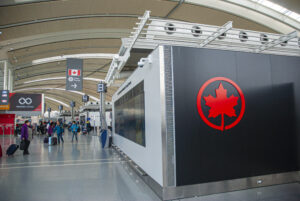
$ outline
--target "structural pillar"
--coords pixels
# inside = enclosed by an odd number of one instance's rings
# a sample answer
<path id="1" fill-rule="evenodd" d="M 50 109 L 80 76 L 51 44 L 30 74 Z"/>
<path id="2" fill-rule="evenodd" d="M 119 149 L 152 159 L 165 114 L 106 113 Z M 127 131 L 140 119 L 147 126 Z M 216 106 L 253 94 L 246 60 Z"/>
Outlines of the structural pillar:
<path id="1" fill-rule="evenodd" d="M 13 71 L 14 70 L 10 69 L 8 71 L 8 89 L 11 93 L 13 90 L 13 82 L 14 78 L 13 75 Z"/>
<path id="2" fill-rule="evenodd" d="M 100 92 L 100 105 L 99 109 L 100 117 L 100 125 L 101 129 L 107 129 L 106 121 L 105 116 L 105 96 L 106 98 L 105 94 L 105 90 L 104 90 Z"/>
<path id="3" fill-rule="evenodd" d="M 8 89 L 7 84 L 8 86 L 8 78 L 7 80 L 8 76 L 8 63 L 6 59 L 5 61 L 3 61 L 4 68 L 3 69 L 4 73 L 3 74 L 3 90 L 7 90 Z"/>

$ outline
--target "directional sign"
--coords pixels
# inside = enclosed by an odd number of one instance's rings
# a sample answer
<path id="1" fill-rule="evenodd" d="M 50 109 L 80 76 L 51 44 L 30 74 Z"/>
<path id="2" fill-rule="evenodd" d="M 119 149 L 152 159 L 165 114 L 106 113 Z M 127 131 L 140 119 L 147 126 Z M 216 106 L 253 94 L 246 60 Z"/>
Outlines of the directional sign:
<path id="1" fill-rule="evenodd" d="M 63 105 L 59 105 L 58 107 L 59 111 L 63 110 Z"/>
<path id="2" fill-rule="evenodd" d="M 46 110 L 49 112 L 51 112 L 51 108 L 50 107 Z"/>
<path id="3" fill-rule="evenodd" d="M 9 91 L 7 90 L 0 90 L 0 110 L 9 110 L 10 107 L 9 102 Z"/>
<path id="4" fill-rule="evenodd" d="M 75 101 L 71 101 L 70 104 L 71 107 L 75 107 Z"/>
<path id="5" fill-rule="evenodd" d="M 98 83 L 97 87 L 97 91 L 98 93 L 102 92 L 106 92 L 106 84 L 101 82 L 102 83 Z"/>
<path id="6" fill-rule="evenodd" d="M 82 101 L 86 103 L 87 102 L 89 101 L 89 96 L 87 95 L 83 95 L 82 97 Z"/>
<path id="7" fill-rule="evenodd" d="M 81 59 L 77 59 L 69 58 L 67 60 L 66 80 L 66 90 L 78 91 L 82 91 L 83 87 L 83 60 Z"/>
<path id="8" fill-rule="evenodd" d="M 0 90 L 0 105 L 9 105 L 9 91 L 7 90 Z"/>

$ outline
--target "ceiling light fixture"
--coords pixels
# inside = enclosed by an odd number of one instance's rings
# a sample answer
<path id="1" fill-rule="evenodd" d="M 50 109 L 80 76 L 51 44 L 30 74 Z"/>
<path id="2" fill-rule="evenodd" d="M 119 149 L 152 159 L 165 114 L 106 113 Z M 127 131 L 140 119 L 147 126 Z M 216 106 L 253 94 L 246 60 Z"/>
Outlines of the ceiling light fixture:
<path id="1" fill-rule="evenodd" d="M 85 54 L 76 54 L 66 55 L 50 57 L 46 58 L 38 59 L 32 61 L 32 65 L 35 65 L 47 63 L 61 61 L 65 60 L 69 58 L 89 59 L 112 59 L 117 56 L 117 54 L 105 53 L 89 53 Z"/>

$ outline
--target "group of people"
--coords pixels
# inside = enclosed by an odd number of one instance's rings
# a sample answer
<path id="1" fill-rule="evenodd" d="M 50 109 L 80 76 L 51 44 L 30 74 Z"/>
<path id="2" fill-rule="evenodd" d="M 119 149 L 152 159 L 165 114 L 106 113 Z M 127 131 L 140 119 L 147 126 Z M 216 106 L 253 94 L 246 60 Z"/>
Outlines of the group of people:
<path id="1" fill-rule="evenodd" d="M 47 132 L 49 137 L 53 137 L 55 133 L 56 132 L 58 140 L 58 143 L 59 145 L 61 140 L 63 144 L 64 142 L 63 135 L 64 131 L 63 124 L 59 121 L 58 121 L 55 123 L 51 121 L 47 124 Z"/>
<path id="2" fill-rule="evenodd" d="M 64 142 L 63 136 L 64 130 L 63 124 L 60 121 L 54 122 L 51 121 L 46 124 L 43 122 L 42 121 L 42 125 L 47 125 L 45 126 L 40 127 L 40 129 L 44 129 L 43 127 L 45 127 L 45 132 L 47 132 L 47 133 L 49 137 L 53 137 L 55 133 L 57 134 L 58 142 L 59 145 L 61 140 L 63 144 Z M 33 128 L 31 125 L 29 120 L 26 120 L 21 129 L 21 140 L 24 141 L 25 141 L 25 145 L 23 155 L 28 155 L 29 153 L 28 149 L 30 144 L 30 142 L 33 138 Z M 78 139 L 77 134 L 79 130 L 79 126 L 78 125 L 74 120 L 70 127 L 70 131 L 72 132 L 72 142 L 73 142 L 75 136 L 75 138 L 78 143 Z"/>

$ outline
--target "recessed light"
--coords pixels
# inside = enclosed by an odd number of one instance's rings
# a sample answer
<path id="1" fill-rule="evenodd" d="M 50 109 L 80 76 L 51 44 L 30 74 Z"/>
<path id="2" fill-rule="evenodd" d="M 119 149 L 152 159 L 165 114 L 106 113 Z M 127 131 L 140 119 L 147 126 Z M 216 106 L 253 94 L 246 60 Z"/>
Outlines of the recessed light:
<path id="1" fill-rule="evenodd" d="M 0 36 L 2 34 L 1 30 L 0 32 Z"/>

